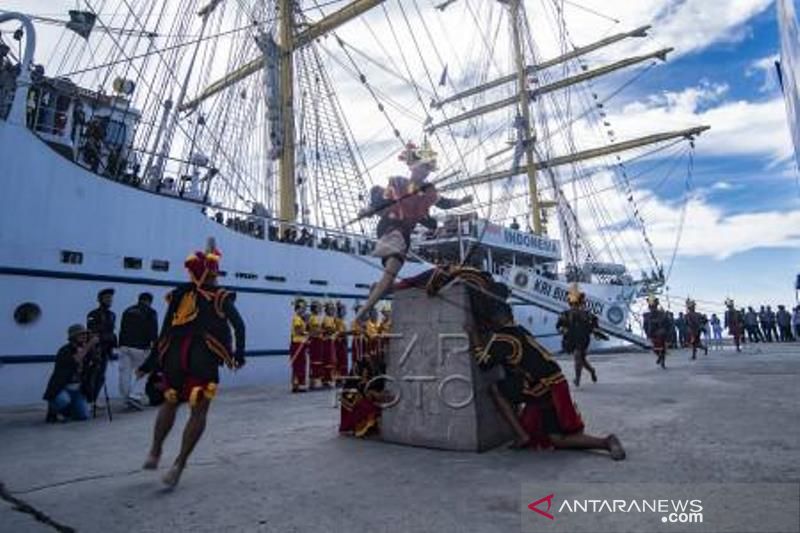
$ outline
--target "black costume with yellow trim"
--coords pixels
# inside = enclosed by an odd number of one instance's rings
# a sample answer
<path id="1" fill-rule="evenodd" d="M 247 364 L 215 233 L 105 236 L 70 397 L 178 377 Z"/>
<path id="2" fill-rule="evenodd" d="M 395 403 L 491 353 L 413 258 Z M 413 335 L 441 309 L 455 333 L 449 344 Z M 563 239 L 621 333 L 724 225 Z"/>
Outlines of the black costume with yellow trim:
<path id="1" fill-rule="evenodd" d="M 167 295 L 168 308 L 154 353 L 156 357 L 151 357 L 141 369 L 146 372 L 158 369 L 163 373 L 165 399 L 172 402 L 185 401 L 196 402 L 197 395 L 201 393 L 208 399 L 214 398 L 219 380 L 218 366 L 224 364 L 230 368 L 240 366 L 244 362 L 245 326 L 233 303 L 234 294 L 220 287 L 207 285 L 199 287 L 192 282 L 176 288 Z M 231 325 L 234 329 L 236 350 L 232 352 Z"/>
<path id="2" fill-rule="evenodd" d="M 556 329 L 562 333 L 562 348 L 564 352 L 571 353 L 576 351 L 585 352 L 589 347 L 593 333 L 598 331 L 599 325 L 597 316 L 583 308 L 575 308 L 573 307 L 561 313 L 556 324 Z"/>
<path id="3" fill-rule="evenodd" d="M 566 380 L 559 366 L 545 348 L 538 343 L 524 327 L 517 325 L 509 325 L 496 330 L 485 347 L 478 346 L 474 348 L 476 360 L 481 368 L 485 370 L 502 364 L 506 376 L 496 384 L 500 392 L 511 404 L 526 404 L 519 419 L 528 434 L 534 447 L 550 447 L 552 443 L 548 436 L 554 434 L 569 434 L 581 432 L 585 426 L 572 401 Z"/>

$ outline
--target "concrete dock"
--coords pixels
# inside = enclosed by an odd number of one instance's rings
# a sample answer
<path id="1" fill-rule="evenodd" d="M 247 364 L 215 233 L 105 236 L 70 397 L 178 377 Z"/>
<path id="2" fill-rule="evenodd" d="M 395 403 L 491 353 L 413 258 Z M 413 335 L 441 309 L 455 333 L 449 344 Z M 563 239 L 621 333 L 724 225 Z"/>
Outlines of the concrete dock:
<path id="1" fill-rule="evenodd" d="M 441 451 L 342 437 L 337 434 L 339 412 L 331 391 L 292 395 L 280 387 L 221 390 L 211 409 L 208 428 L 176 490 L 165 492 L 159 479 L 177 452 L 185 409 L 169 439 L 159 473 L 140 470 L 148 448 L 155 411 L 127 412 L 118 409 L 112 423 L 103 417 L 84 423 L 44 425 L 44 405 L 0 410 L 0 481 L 4 485 L 0 506 L 0 531 L 7 532 L 69 531 L 94 532 L 128 531 L 393 532 L 504 532 L 520 530 L 520 492 L 522 483 L 573 482 L 659 482 L 663 483 L 796 482 L 800 481 L 800 344 L 747 345 L 742 354 L 727 348 L 690 362 L 686 349 L 669 353 L 666 370 L 657 369 L 652 353 L 594 355 L 600 381 L 571 389 L 591 434 L 617 433 L 628 453 L 627 461 L 615 462 L 602 453 L 512 451 L 503 446 L 482 454 Z M 563 371 L 571 379 L 573 370 L 570 359 L 561 359 Z"/>

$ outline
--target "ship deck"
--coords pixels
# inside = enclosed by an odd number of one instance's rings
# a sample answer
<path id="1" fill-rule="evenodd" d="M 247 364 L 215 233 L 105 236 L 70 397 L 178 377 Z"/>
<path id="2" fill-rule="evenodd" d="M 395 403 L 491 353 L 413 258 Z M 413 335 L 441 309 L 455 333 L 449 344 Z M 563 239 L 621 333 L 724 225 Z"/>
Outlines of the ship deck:
<path id="1" fill-rule="evenodd" d="M 620 463 L 590 452 L 519 452 L 501 448 L 481 454 L 438 451 L 337 437 L 338 412 L 328 391 L 291 396 L 280 387 L 223 390 L 212 406 L 208 428 L 175 492 L 163 492 L 158 474 L 139 470 L 149 443 L 154 410 L 137 413 L 118 412 L 112 423 L 101 417 L 90 422 L 44 426 L 42 406 L 0 409 L 0 475 L 5 486 L 0 506 L 0 531 L 47 531 L 53 529 L 30 514 L 13 510 L 8 494 L 57 523 L 81 531 L 356 531 L 389 532 L 412 531 L 471 532 L 518 531 L 520 527 L 520 488 L 522 483 L 573 482 L 796 482 L 800 479 L 800 344 L 747 345 L 740 355 L 727 348 L 691 363 L 685 350 L 670 353 L 666 372 L 656 368 L 653 356 L 642 352 L 595 355 L 600 381 L 572 391 L 592 433 L 616 432 L 627 449 L 628 459 Z M 179 438 L 177 430 L 168 441 L 164 462 L 175 456 Z M 563 361 L 564 372 L 571 377 L 571 365 Z M 175 428 L 181 428 L 185 411 Z"/>

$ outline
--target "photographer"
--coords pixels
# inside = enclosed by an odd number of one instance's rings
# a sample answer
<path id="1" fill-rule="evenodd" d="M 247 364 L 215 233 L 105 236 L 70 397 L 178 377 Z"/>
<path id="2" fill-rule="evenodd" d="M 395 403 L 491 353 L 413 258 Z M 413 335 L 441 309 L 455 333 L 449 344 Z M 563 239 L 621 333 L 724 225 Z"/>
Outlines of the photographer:
<path id="1" fill-rule="evenodd" d="M 89 333 L 85 327 L 79 324 L 68 327 L 68 343 L 61 347 L 57 353 L 54 368 L 43 397 L 48 403 L 46 423 L 57 423 L 59 415 L 76 420 L 87 420 L 89 416 L 88 407 L 86 399 L 88 392 L 81 382 L 82 369 L 87 353 L 91 352 L 99 342 L 98 336 L 89 337 Z"/>
<path id="2" fill-rule="evenodd" d="M 105 374 L 108 362 L 117 343 L 115 332 L 116 315 L 110 309 L 113 302 L 114 289 L 107 288 L 100 291 L 97 295 L 99 306 L 87 314 L 87 330 L 100 338 L 87 368 L 87 378 L 89 382 L 88 396 L 87 398 L 90 403 L 95 403 L 97 398 L 105 383 Z"/>

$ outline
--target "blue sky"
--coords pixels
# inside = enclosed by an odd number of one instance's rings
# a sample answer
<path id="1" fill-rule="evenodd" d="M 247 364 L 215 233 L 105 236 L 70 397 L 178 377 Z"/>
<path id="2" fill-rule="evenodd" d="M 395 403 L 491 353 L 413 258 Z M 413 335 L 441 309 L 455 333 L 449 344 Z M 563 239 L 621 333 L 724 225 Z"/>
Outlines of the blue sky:
<path id="1" fill-rule="evenodd" d="M 701 83 L 724 84 L 727 88 L 723 99 L 698 108 L 698 112 L 730 102 L 765 103 L 781 97 L 774 69 L 767 64 L 764 70 L 753 65 L 778 53 L 779 43 L 775 5 L 770 6 L 748 20 L 737 30 L 740 37 L 731 41 L 724 40 L 692 53 L 678 57 L 645 79 L 637 89 L 645 93 L 665 90 L 678 92 Z M 757 237 L 743 246 L 744 251 L 737 251 L 724 258 L 694 252 L 690 255 L 679 250 L 670 284 L 671 294 L 682 299 L 688 294 L 699 299 L 719 302 L 728 294 L 743 303 L 795 303 L 794 278 L 800 270 L 800 251 L 785 238 L 771 245 L 760 245 Z M 701 191 L 705 202 L 718 210 L 723 218 L 742 214 L 791 213 L 800 209 L 800 189 L 793 161 L 784 159 L 778 162 L 769 154 L 739 153 L 734 149 L 718 154 L 705 154 L 703 136 L 697 142 L 697 158 L 693 181 L 695 191 Z M 707 231 L 707 240 L 725 239 L 733 228 L 715 225 L 704 226 L 705 220 L 689 216 L 686 224 Z M 789 219 L 783 222 L 766 220 L 753 222 L 767 243 L 776 225 L 791 223 Z M 673 181 L 667 189 L 658 191 L 666 198 L 673 198 L 681 193 L 682 183 Z M 753 137 L 776 134 L 771 131 L 760 131 L 755 127 L 749 132 Z M 788 128 L 778 133 L 788 143 Z M 794 225 L 795 244 L 800 228 Z M 745 115 L 737 118 L 746 124 L 749 118 Z M 720 182 L 728 186 L 713 188 Z"/>

